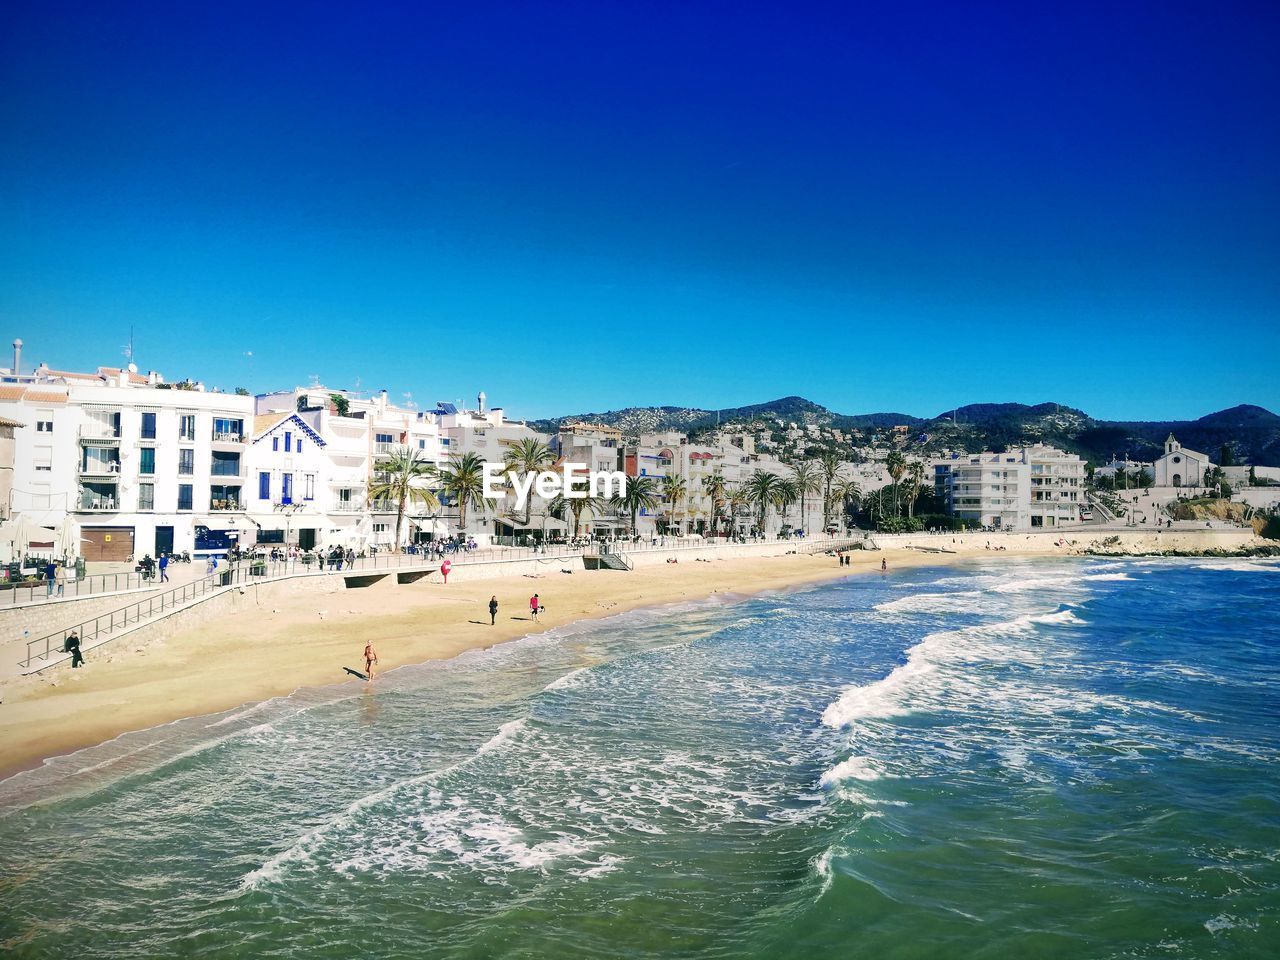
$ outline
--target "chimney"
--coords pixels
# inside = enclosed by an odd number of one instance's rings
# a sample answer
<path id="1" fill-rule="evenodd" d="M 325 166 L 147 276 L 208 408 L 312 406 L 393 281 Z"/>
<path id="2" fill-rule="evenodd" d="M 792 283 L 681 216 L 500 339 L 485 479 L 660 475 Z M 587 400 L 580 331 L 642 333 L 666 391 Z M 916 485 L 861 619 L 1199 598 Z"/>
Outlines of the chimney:
<path id="1" fill-rule="evenodd" d="M 486 396 L 485 392 L 482 389 L 477 396 L 478 412 L 482 414 L 485 412 Z"/>
<path id="2" fill-rule="evenodd" d="M 23 342 L 20 338 L 13 341 L 14 356 L 12 373 L 15 377 L 20 374 L 21 353 Z"/>

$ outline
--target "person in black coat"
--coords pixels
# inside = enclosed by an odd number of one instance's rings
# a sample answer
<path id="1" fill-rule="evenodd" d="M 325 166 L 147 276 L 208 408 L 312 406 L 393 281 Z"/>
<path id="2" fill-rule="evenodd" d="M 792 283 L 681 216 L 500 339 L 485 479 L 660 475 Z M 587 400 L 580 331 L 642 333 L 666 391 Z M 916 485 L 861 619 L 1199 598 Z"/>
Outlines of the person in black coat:
<path id="1" fill-rule="evenodd" d="M 80 640 L 74 631 L 64 639 L 64 645 L 63 652 L 70 653 L 72 657 L 71 667 L 77 668 L 85 662 L 81 653 Z"/>

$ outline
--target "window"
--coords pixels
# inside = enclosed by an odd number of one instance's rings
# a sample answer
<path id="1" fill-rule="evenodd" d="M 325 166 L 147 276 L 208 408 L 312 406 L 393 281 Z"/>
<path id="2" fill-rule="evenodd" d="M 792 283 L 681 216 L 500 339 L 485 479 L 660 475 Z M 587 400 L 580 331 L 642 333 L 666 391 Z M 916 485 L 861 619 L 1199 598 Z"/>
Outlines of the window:
<path id="1" fill-rule="evenodd" d="M 51 472 L 52 456 L 53 452 L 51 447 L 36 447 L 33 452 L 34 464 L 34 469 L 38 472 Z M 48 482 L 46 479 L 41 482 Z"/>
<path id="2" fill-rule="evenodd" d="M 373 533 L 387 533 L 389 528 L 388 523 L 382 522 L 375 522 L 373 525 Z"/>
<path id="3" fill-rule="evenodd" d="M 183 441 L 194 441 L 195 437 L 195 414 L 181 414 L 179 417 L 179 439 Z"/>
<path id="4" fill-rule="evenodd" d="M 285 452 L 291 452 L 291 447 L 292 435 L 290 431 L 284 431 L 284 448 Z"/>
<path id="5" fill-rule="evenodd" d="M 289 473 L 282 473 L 281 504 L 292 504 L 292 499 L 293 475 Z"/>
<path id="6" fill-rule="evenodd" d="M 140 438 L 144 440 L 154 440 L 156 437 L 156 414 L 153 412 L 144 412 L 141 416 L 141 423 Z"/>
<path id="7" fill-rule="evenodd" d="M 220 451 L 213 451 L 211 463 L 211 476 L 231 476 L 235 477 L 240 475 L 241 458 L 239 453 L 235 453 Z"/>
<path id="8" fill-rule="evenodd" d="M 194 449 L 179 449 L 179 461 L 178 474 L 188 476 L 194 474 Z"/>
<path id="9" fill-rule="evenodd" d="M 306 474 L 304 478 L 304 500 L 314 500 L 314 494 L 315 474 Z"/>
<path id="10" fill-rule="evenodd" d="M 213 421 L 213 440 L 239 442 L 243 437 L 243 420 L 219 417 L 215 417 Z"/>
<path id="11" fill-rule="evenodd" d="M 300 436 L 296 442 L 295 449 L 297 453 L 301 453 L 303 448 L 303 441 Z"/>
<path id="12" fill-rule="evenodd" d="M 139 511 L 149 511 L 154 510 L 154 483 L 140 483 L 138 489 L 138 507 Z"/>
<path id="13" fill-rule="evenodd" d="M 53 420 L 36 420 L 36 428 L 37 432 L 46 433 L 53 433 Z"/>
<path id="14" fill-rule="evenodd" d="M 419 449 L 422 450 L 426 448 L 426 443 L 425 439 L 419 439 L 418 444 Z"/>
<path id="15" fill-rule="evenodd" d="M 155 448 L 151 447 L 144 447 L 139 450 L 139 474 L 149 476 L 155 474 Z"/>
<path id="16" fill-rule="evenodd" d="M 180 511 L 188 511 L 192 510 L 193 496 L 193 486 L 190 484 L 180 484 L 178 488 L 178 504 L 177 509 Z"/>
<path id="17" fill-rule="evenodd" d="M 258 478 L 258 498 L 262 500 L 270 500 L 270 482 L 271 476 L 269 471 L 260 471 Z"/>

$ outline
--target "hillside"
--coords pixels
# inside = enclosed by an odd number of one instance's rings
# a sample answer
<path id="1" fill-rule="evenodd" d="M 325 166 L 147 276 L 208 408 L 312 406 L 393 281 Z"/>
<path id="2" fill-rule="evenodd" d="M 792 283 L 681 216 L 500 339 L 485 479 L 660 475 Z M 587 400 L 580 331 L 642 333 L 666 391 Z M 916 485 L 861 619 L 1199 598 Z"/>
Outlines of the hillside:
<path id="1" fill-rule="evenodd" d="M 1083 411 L 1056 403 L 979 403 L 960 406 L 928 419 L 897 413 L 840 414 L 796 395 L 767 402 L 718 410 L 674 406 L 636 407 L 533 421 L 531 425 L 544 432 L 555 432 L 563 422 L 585 421 L 616 426 L 632 439 L 641 433 L 673 430 L 703 437 L 719 427 L 745 429 L 763 438 L 784 457 L 819 448 L 834 448 L 847 453 L 862 445 L 889 442 L 890 428 L 901 425 L 910 427 L 905 445 L 923 455 L 948 450 L 1000 449 L 1021 444 L 1041 442 L 1057 445 L 1100 464 L 1122 455 L 1139 461 L 1159 457 L 1165 439 L 1172 431 L 1187 448 L 1208 453 L 1216 462 L 1224 445 L 1229 445 L 1235 462 L 1280 467 L 1280 416 L 1258 406 L 1242 405 L 1187 421 L 1098 421 Z M 787 432 L 798 428 L 805 436 L 788 441 Z"/>

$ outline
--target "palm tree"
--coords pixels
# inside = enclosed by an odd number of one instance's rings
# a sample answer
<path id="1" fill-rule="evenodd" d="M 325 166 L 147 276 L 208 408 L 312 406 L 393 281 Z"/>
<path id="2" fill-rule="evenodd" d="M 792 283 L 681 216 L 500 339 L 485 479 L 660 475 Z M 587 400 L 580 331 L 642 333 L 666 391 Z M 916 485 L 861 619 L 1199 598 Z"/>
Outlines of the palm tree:
<path id="1" fill-rule="evenodd" d="M 460 532 L 465 532 L 468 508 L 470 504 L 483 500 L 484 486 L 484 460 L 476 453 L 470 452 L 452 457 L 452 464 L 439 471 L 441 489 L 456 500 L 459 508 L 459 522 Z"/>
<path id="2" fill-rule="evenodd" d="M 738 483 L 731 486 L 727 492 L 727 502 L 731 523 L 731 533 L 736 529 L 737 521 L 741 508 L 751 502 L 745 484 Z"/>
<path id="3" fill-rule="evenodd" d="M 652 510 L 658 506 L 662 498 L 655 478 L 646 476 L 628 478 L 622 495 L 611 498 L 611 504 L 627 511 L 630 516 L 630 531 L 633 537 L 636 533 L 637 515 L 641 509 Z"/>
<path id="4" fill-rule="evenodd" d="M 397 514 L 395 533 L 395 547 L 399 549 L 406 508 L 410 503 L 419 502 L 428 510 L 439 509 L 439 500 L 433 491 L 421 485 L 435 476 L 436 469 L 419 451 L 401 448 L 375 464 L 375 473 L 368 485 L 368 496 L 371 501 L 396 502 Z"/>
<path id="5" fill-rule="evenodd" d="M 702 482 L 703 493 L 711 500 L 711 527 L 713 536 L 717 535 L 720 515 L 728 493 L 728 485 L 723 475 L 718 470 L 711 474 L 703 477 Z"/>
<path id="6" fill-rule="evenodd" d="M 793 479 L 780 476 L 776 485 L 774 497 L 774 504 L 779 511 L 780 517 L 784 517 L 791 506 L 797 503 L 799 496 L 797 485 Z"/>
<path id="7" fill-rule="evenodd" d="M 925 470 L 923 462 L 918 460 L 913 460 L 908 465 L 907 472 L 910 495 L 908 506 L 908 516 L 913 518 L 914 510 L 914 502 L 918 497 L 923 486 Z"/>
<path id="8" fill-rule="evenodd" d="M 905 458 L 899 450 L 893 450 L 886 459 L 886 467 L 894 485 L 894 511 L 896 517 L 900 512 L 898 497 L 898 483 L 906 470 L 907 466 Z"/>
<path id="9" fill-rule="evenodd" d="M 793 476 L 791 481 L 794 485 L 800 505 L 800 524 L 802 528 L 807 530 L 806 504 L 808 495 L 819 493 L 823 487 L 820 474 L 821 469 L 819 463 L 812 461 L 805 461 L 792 466 Z"/>
<path id="10" fill-rule="evenodd" d="M 824 513 L 823 518 L 824 529 L 830 522 L 829 512 L 832 501 L 833 487 L 840 478 L 840 473 L 842 465 L 837 452 L 833 450 L 828 450 L 823 453 L 819 461 L 819 468 L 821 472 L 824 489 L 823 509 Z"/>
<path id="11" fill-rule="evenodd" d="M 833 496 L 837 498 L 841 504 L 842 520 L 847 516 L 851 509 L 861 501 L 861 489 L 857 482 L 852 479 L 841 478 L 833 488 Z"/>
<path id="12" fill-rule="evenodd" d="M 567 498 L 562 493 L 550 501 L 549 512 L 554 516 L 564 519 L 565 513 L 569 513 L 573 519 L 573 535 L 576 539 L 579 533 L 583 513 L 594 515 L 602 511 L 608 502 L 603 498 L 589 495 L 581 497 Z"/>
<path id="13" fill-rule="evenodd" d="M 764 536 L 768 507 L 777 501 L 780 478 L 774 474 L 757 469 L 745 483 L 745 492 L 747 501 L 756 504 L 759 510 L 759 524 L 758 528 L 760 535 Z"/>
<path id="14" fill-rule="evenodd" d="M 675 516 L 678 503 L 683 499 L 687 491 L 687 483 L 684 477 L 677 474 L 672 474 L 661 477 L 661 485 L 662 495 L 669 505 L 668 518 L 668 529 L 672 526 L 671 522 Z"/>
<path id="15" fill-rule="evenodd" d="M 503 462 L 508 472 L 526 475 L 532 473 L 537 473 L 548 469 L 555 463 L 555 456 L 548 445 L 535 437 L 527 437 L 514 442 L 504 453 Z M 530 489 L 530 494 L 525 501 L 523 524 L 528 527 L 531 517 L 533 493 Z"/>

